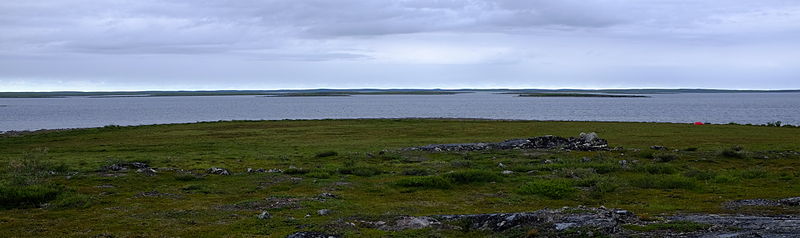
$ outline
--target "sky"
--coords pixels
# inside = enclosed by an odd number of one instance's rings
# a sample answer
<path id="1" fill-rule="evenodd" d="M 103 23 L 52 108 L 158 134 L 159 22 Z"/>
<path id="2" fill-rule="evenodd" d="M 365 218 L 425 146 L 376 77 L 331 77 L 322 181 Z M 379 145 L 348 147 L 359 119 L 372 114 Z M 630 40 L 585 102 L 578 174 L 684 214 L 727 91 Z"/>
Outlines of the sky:
<path id="1" fill-rule="evenodd" d="M 36 0 L 15 1 L 0 1 L 0 91 L 209 90 L 237 89 L 378 88 L 710 88 L 733 89 L 800 89 L 800 0 L 469 0 L 459 1 L 411 0 Z"/>

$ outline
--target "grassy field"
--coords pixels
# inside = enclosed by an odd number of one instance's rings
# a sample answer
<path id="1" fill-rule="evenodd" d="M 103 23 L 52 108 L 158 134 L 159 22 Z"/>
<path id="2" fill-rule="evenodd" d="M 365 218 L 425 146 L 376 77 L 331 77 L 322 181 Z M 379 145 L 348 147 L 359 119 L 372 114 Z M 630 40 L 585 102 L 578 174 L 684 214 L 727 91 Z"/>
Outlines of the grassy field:
<path id="1" fill-rule="evenodd" d="M 285 236 L 297 230 L 324 231 L 352 236 L 481 236 L 489 233 L 452 231 L 418 230 L 392 232 L 342 225 L 349 221 L 375 219 L 386 216 L 517 212 L 577 205 L 614 207 L 628 209 L 645 218 L 678 213 L 800 213 L 795 207 L 738 211 L 727 210 L 722 204 L 730 200 L 756 198 L 782 198 L 800 195 L 800 157 L 791 151 L 800 151 L 800 128 L 790 128 L 732 125 L 702 125 L 651 123 L 388 119 L 375 120 L 245 121 L 101 128 L 48 132 L 0 138 L 0 237 L 91 237 L 101 235 L 120 237 L 152 236 L 211 237 Z M 576 136 L 581 132 L 596 132 L 618 150 L 597 152 L 563 151 L 494 151 L 438 153 L 402 152 L 400 148 L 438 143 L 492 142 L 543 135 Z M 141 161 L 156 169 L 156 174 L 108 171 L 104 166 Z M 246 173 L 247 168 L 281 169 L 283 173 Z M 233 175 L 207 174 L 210 167 L 227 168 Z M 270 219 L 256 218 L 263 210 L 270 213 Z M 329 209 L 330 214 L 318 215 L 319 209 Z M 650 149 L 654 145 L 665 146 L 665 150 Z"/>

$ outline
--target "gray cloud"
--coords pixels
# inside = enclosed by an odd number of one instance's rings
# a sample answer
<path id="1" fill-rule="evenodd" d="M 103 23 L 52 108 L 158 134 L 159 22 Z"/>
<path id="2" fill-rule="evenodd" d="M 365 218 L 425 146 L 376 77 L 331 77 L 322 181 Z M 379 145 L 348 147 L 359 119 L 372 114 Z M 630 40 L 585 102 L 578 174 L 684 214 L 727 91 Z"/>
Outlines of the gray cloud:
<path id="1" fill-rule="evenodd" d="M 250 87 L 311 87 L 359 82 L 358 87 L 372 87 L 466 85 L 494 85 L 504 87 L 595 87 L 614 85 L 631 87 L 658 85 L 649 79 L 669 72 L 682 80 L 664 80 L 666 87 L 671 82 L 677 87 L 758 87 L 758 82 L 769 83 L 761 87 L 800 87 L 796 70 L 800 65 L 800 5 L 797 1 L 779 0 L 748 1 L 672 0 L 631 1 L 619 0 L 548 0 L 528 1 L 506 0 L 401 0 L 383 1 L 361 0 L 240 0 L 236 1 L 150 0 L 41 0 L 41 1 L 0 1 L 0 82 L 14 86 L 0 91 L 60 86 L 44 82 L 91 82 L 77 85 L 102 85 L 114 89 L 157 87 L 167 80 L 176 86 L 201 84 L 211 88 Z M 377 82 L 375 74 L 344 71 L 369 69 L 378 72 L 394 72 L 398 75 Z M 464 65 L 472 73 L 462 74 L 463 68 L 447 65 Z M 498 82 L 481 82 L 488 78 L 503 78 Z M 289 78 L 296 86 L 278 83 Z M 142 67 L 154 70 L 142 73 Z M 768 81 L 757 75 L 768 75 Z"/>

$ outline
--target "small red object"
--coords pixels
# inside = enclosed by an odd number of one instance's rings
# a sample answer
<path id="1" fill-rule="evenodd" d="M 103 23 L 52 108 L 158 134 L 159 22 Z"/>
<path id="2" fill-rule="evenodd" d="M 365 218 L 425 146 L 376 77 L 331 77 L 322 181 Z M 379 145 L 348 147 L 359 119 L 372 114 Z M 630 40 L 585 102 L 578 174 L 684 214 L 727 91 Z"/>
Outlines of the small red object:
<path id="1" fill-rule="evenodd" d="M 702 122 L 694 122 L 694 125 L 704 125 L 704 123 Z"/>

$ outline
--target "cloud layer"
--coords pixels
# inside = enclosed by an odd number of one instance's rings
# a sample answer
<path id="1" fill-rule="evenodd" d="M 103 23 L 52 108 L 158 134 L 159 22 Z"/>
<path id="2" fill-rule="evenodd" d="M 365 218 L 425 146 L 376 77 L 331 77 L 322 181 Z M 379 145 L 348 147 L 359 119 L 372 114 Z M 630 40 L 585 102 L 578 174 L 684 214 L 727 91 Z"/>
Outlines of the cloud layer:
<path id="1" fill-rule="evenodd" d="M 654 0 L 650 1 L 597 0 L 484 1 L 480 0 L 449 1 L 413 0 L 383 1 L 361 0 L 202 1 L 182 0 L 162 1 L 148 0 L 38 0 L 0 2 L 0 86 L 0 91 L 49 90 L 221 89 L 347 87 L 446 87 L 569 87 L 592 88 L 633 87 L 794 88 L 800 88 L 800 4 L 796 1 L 743 1 Z"/>

